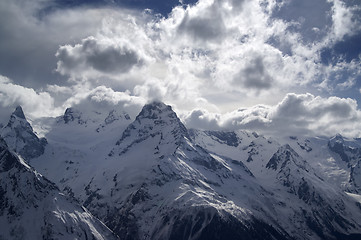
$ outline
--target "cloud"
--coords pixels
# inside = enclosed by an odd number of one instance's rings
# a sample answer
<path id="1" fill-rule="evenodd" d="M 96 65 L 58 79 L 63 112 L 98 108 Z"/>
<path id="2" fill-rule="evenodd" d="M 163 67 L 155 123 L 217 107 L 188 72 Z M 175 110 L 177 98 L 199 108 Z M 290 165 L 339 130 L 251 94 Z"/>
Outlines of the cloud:
<path id="1" fill-rule="evenodd" d="M 72 94 L 72 92 L 70 88 L 69 87 L 61 86 L 55 84 L 53 85 L 47 85 L 46 89 L 48 92 L 58 94 L 56 93 L 65 94 Z"/>
<path id="2" fill-rule="evenodd" d="M 184 121 L 187 126 L 191 128 L 200 129 L 215 130 L 219 130 L 221 129 L 219 125 L 220 115 L 216 114 L 212 114 L 205 110 L 199 109 L 195 109 L 185 116 Z"/>
<path id="3" fill-rule="evenodd" d="M 74 107 L 83 111 L 93 111 L 97 109 L 106 109 L 109 111 L 115 108 L 120 109 L 127 112 L 130 116 L 134 118 L 139 112 L 142 107 L 147 101 L 143 98 L 135 96 L 131 96 L 129 91 L 122 92 L 114 90 L 105 86 L 99 86 L 93 89 L 85 89 L 82 91 L 77 93 L 66 101 L 63 107 L 64 109 L 68 107 Z"/>
<path id="4" fill-rule="evenodd" d="M 239 74 L 234 77 L 233 81 L 236 83 L 241 82 L 243 86 L 250 89 L 254 89 L 258 90 L 267 89 L 271 88 L 273 79 L 272 78 L 267 72 L 264 65 L 263 60 L 261 57 L 257 57 L 243 69 L 239 72 Z"/>
<path id="5" fill-rule="evenodd" d="M 333 33 L 324 29 L 333 29 L 334 21 L 323 10 L 328 9 L 333 14 L 332 7 L 337 6 L 330 2 L 317 3 L 311 12 L 316 12 L 322 15 L 307 21 L 309 13 L 305 7 L 313 4 L 311 0 L 299 5 L 303 7 L 297 12 L 297 3 L 269 1 L 266 5 L 263 1 L 235 1 L 202 0 L 191 6 L 175 7 L 167 17 L 158 18 L 147 13 L 139 14 L 113 14 L 103 20 L 104 24 L 89 37 L 83 38 L 80 42 L 61 46 L 57 52 L 57 71 L 71 80 L 89 81 L 93 88 L 103 85 L 123 91 L 129 90 L 130 94 L 148 99 L 159 99 L 175 105 L 182 110 L 187 110 L 191 107 L 201 107 L 197 102 L 188 99 L 202 99 L 202 106 L 207 105 L 208 110 L 215 105 L 220 108 L 243 105 L 267 103 L 275 104 L 283 98 L 287 92 L 310 88 L 316 91 L 332 91 L 335 77 L 341 78 L 342 72 L 346 74 L 358 74 L 350 64 L 345 64 L 338 68 L 330 68 L 322 66 L 321 50 L 332 43 Z M 303 37 L 309 29 L 313 33 L 315 27 L 323 30 L 317 37 L 304 41 Z M 215 96 L 226 95 L 230 102 L 220 101 Z M 356 81 L 346 80 L 351 87 Z M 298 14 L 287 14 L 287 9 Z"/>
<path id="6" fill-rule="evenodd" d="M 0 43 L 0 56 L 5 56 L 0 58 L 0 74 L 10 78 L 16 83 L 37 89 L 47 84 L 66 84 L 66 79 L 54 74 L 54 69 L 56 66 L 57 60 L 54 56 L 59 46 L 71 42 L 76 42 L 88 36 L 101 27 L 103 18 L 106 14 L 111 15 L 111 10 L 104 10 L 84 8 L 72 9 L 57 9 L 54 4 L 54 1 L 48 0 L 16 1 L 3 0 L 0 3 Z M 51 12 L 46 13 L 43 9 L 54 8 Z"/>
<path id="7" fill-rule="evenodd" d="M 327 121 L 330 122 L 337 120 L 344 119 L 353 119 L 355 113 L 357 113 L 357 104 L 355 100 L 334 97 L 326 98 L 316 97 L 311 94 L 303 94 L 299 95 L 293 94 L 288 94 L 270 113 L 270 118 L 274 120 L 279 120 L 282 122 L 288 122 L 293 125 L 310 122 L 311 123 L 316 123 L 316 121 L 327 120 L 322 118 L 328 118 Z"/>
<path id="8" fill-rule="evenodd" d="M 233 0 L 201 0 L 192 5 L 176 6 L 168 16 L 153 15 L 151 11 L 142 12 L 117 8 L 83 5 L 74 9 L 54 7 L 50 1 L 34 1 L 23 3 L 6 0 L 0 3 L 0 21 L 8 23 L 0 25 L 0 55 L 8 57 L 0 59 L 0 73 L 11 78 L 14 84 L 52 97 L 54 106 L 69 106 L 87 100 L 102 99 L 107 102 L 134 103 L 135 105 L 156 99 L 172 105 L 181 113 L 197 110 L 186 115 L 190 125 L 225 128 L 252 128 L 264 131 L 273 127 L 278 130 L 286 123 L 294 126 L 295 131 L 330 132 L 327 126 L 318 126 L 315 113 L 318 108 L 310 108 L 309 102 L 320 102 L 318 117 L 324 121 L 327 115 L 338 120 L 338 115 L 322 104 L 332 95 L 347 96 L 346 90 L 359 94 L 357 81 L 361 76 L 359 55 L 347 47 L 359 39 L 360 7 L 354 4 L 337 0 L 319 1 L 306 0 L 298 3 L 293 1 Z M 330 64 L 325 63 L 324 49 L 330 50 Z M 286 111 L 294 111 L 295 120 L 287 120 Z M 313 92 L 312 97 L 301 94 L 305 92 Z M 299 93 L 294 99 L 288 92 Z M 319 101 L 314 95 L 326 96 Z M 346 102 L 350 108 L 354 112 L 353 104 Z M 240 106 L 248 107 L 235 111 Z"/>
<path id="9" fill-rule="evenodd" d="M 73 47 L 69 45 L 61 46 L 55 55 L 58 59 L 57 68 L 58 73 L 74 76 L 80 75 L 84 72 L 88 72 L 93 70 L 107 74 L 116 74 L 127 73 L 134 67 L 141 67 L 144 63 L 144 59 L 135 47 L 123 42 L 109 41 L 109 39 L 97 39 L 93 37 L 89 37 L 82 40 L 81 44 L 77 44 Z"/>
<path id="10" fill-rule="evenodd" d="M 50 116 L 55 116 L 60 113 L 61 109 L 54 107 L 54 100 L 49 93 L 45 92 L 36 92 L 33 88 L 28 88 L 15 84 L 8 78 L 0 75 L 0 102 L 3 108 L 0 117 L 1 122 L 6 122 L 10 115 L 17 105 L 21 105 L 22 106 L 27 117 L 33 119 Z"/>
<path id="11" fill-rule="evenodd" d="M 316 97 L 311 94 L 295 94 L 291 93 L 286 95 L 284 99 L 276 105 L 271 106 L 261 105 L 241 109 L 223 114 L 217 114 L 211 113 L 197 109 L 193 111 L 184 118 L 184 120 L 188 127 L 211 129 L 217 128 L 222 129 L 242 129 L 259 131 L 267 135 L 277 136 L 304 135 L 324 135 L 329 136 L 340 133 L 346 136 L 361 136 L 361 113 L 355 100 L 348 98 L 329 97 L 329 98 Z"/>
<path id="12" fill-rule="evenodd" d="M 358 32 L 361 29 L 360 24 L 361 20 L 360 17 L 357 17 L 361 10 L 360 6 L 355 3 L 355 5 L 347 6 L 347 3 L 343 1 L 339 0 L 331 0 L 329 1 L 333 3 L 332 11 L 333 27 L 333 33 L 335 37 L 336 40 L 340 40 L 346 35 L 353 35 L 354 32 Z"/>
<path id="13" fill-rule="evenodd" d="M 357 86 L 358 82 L 361 78 L 361 70 L 360 66 L 361 62 L 359 57 L 358 59 L 354 59 L 349 62 L 342 59 L 337 60 L 333 64 L 327 65 L 323 67 L 322 77 L 323 81 L 321 82 L 319 86 L 331 93 L 337 92 L 338 91 L 343 92 L 343 91 L 352 89 Z"/>
<path id="14" fill-rule="evenodd" d="M 227 30 L 224 22 L 223 21 L 223 17 L 219 8 L 221 7 L 219 1 L 214 1 L 213 3 L 207 6 L 206 4 L 198 4 L 199 8 L 192 7 L 194 8 L 189 7 L 185 10 L 183 19 L 179 25 L 177 30 L 179 35 L 187 34 L 193 41 L 198 41 L 203 44 L 209 42 L 221 42 L 226 35 Z"/>
<path id="15" fill-rule="evenodd" d="M 163 101 L 167 92 L 167 88 L 164 86 L 163 86 L 161 82 L 156 80 L 150 81 L 151 80 L 148 81 L 144 84 L 135 86 L 134 90 L 134 94 L 137 96 L 141 96 L 149 101 Z"/>

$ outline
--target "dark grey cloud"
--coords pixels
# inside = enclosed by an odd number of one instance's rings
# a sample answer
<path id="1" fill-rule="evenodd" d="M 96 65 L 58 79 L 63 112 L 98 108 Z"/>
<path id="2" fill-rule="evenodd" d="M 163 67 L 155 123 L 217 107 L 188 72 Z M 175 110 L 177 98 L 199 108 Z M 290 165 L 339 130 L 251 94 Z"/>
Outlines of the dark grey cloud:
<path id="1" fill-rule="evenodd" d="M 28 15 L 28 12 L 21 10 L 21 8 L 14 3 L 5 0 L 0 2 L 0 73 L 9 77 L 24 85 L 41 85 L 43 82 L 36 84 L 39 81 L 43 81 L 48 78 L 50 82 L 53 76 L 51 67 L 43 67 L 53 63 L 55 67 L 56 62 L 52 56 L 57 47 L 57 44 L 53 42 L 49 36 L 42 34 L 45 34 L 37 24 L 36 19 Z"/>
<path id="2" fill-rule="evenodd" d="M 246 0 L 229 0 L 229 2 L 233 8 L 234 11 L 239 11 L 243 9 L 243 5 L 245 1 L 248 1 Z M 219 0 L 221 1 L 223 0 Z"/>
<path id="3" fill-rule="evenodd" d="M 56 54 L 58 61 L 57 71 L 63 74 L 71 75 L 75 73 L 75 75 L 79 73 L 79 71 L 84 71 L 92 69 L 105 73 L 125 73 L 131 70 L 135 66 L 139 66 L 143 65 L 144 61 L 135 50 L 115 42 L 102 42 L 93 37 L 90 37 L 82 40 L 81 44 L 78 44 L 73 47 L 68 45 L 60 47 Z"/>
<path id="4" fill-rule="evenodd" d="M 103 50 L 97 49 L 96 48 L 92 54 L 88 56 L 87 61 L 93 68 L 103 72 L 128 72 L 133 66 L 138 65 L 142 65 L 142 61 L 135 51 L 128 49 L 122 49 L 120 50 L 115 48 L 110 47 Z"/>
<path id="5" fill-rule="evenodd" d="M 226 32 L 226 27 L 223 20 L 223 17 L 218 10 L 219 6 L 218 5 L 218 1 L 215 1 L 214 3 L 205 9 L 198 15 L 194 16 L 188 11 L 186 12 L 184 17 L 182 21 L 178 27 L 179 34 L 186 34 L 194 40 L 202 42 L 218 42 L 222 40 L 225 36 Z"/>
<path id="6" fill-rule="evenodd" d="M 268 73 L 263 61 L 262 57 L 258 56 L 259 57 L 255 57 L 252 61 L 248 63 L 244 69 L 243 69 L 234 77 L 233 82 L 236 84 L 240 84 L 245 87 L 250 89 L 263 90 L 270 89 L 272 86 L 273 79 L 272 78 Z"/>
<path id="7" fill-rule="evenodd" d="M 37 89 L 42 87 L 46 84 L 66 84 L 66 79 L 58 74 L 54 72 L 57 61 L 54 56 L 59 46 L 70 42 L 77 41 L 87 36 L 101 25 L 100 16 L 86 9 L 81 10 L 79 9 L 59 11 L 55 9 L 49 14 L 43 14 L 39 19 L 39 14 L 42 10 L 52 5 L 53 1 L 42 1 L 38 0 L 26 1 L 22 1 L 0 0 L 0 74 L 11 78 L 15 83 L 30 87 Z M 78 10 L 83 14 L 76 14 Z"/>

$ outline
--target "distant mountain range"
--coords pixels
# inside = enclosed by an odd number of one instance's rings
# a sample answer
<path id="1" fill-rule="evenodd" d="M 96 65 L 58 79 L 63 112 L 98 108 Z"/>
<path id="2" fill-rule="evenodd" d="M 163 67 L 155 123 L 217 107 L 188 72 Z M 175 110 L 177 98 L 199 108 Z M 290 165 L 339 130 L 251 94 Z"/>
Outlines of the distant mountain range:
<path id="1" fill-rule="evenodd" d="M 346 139 L 338 134 L 333 137 L 311 137 L 295 136 L 266 138 L 254 132 L 242 131 L 206 131 L 186 128 L 171 107 L 159 102 L 154 102 L 144 106 L 134 121 L 121 109 L 67 109 L 63 116 L 53 119 L 45 138 L 38 138 L 20 107 L 16 108 L 9 121 L 1 130 L 0 151 L 0 224 L 1 228 L 0 239 L 219 239 L 361 239 L 361 139 Z"/>

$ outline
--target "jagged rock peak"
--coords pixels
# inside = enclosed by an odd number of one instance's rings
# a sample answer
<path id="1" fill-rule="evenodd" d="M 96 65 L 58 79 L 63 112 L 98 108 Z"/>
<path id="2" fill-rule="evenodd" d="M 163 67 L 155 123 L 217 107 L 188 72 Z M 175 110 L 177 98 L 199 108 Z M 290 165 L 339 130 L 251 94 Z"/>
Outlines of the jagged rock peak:
<path id="1" fill-rule="evenodd" d="M 182 141 L 183 137 L 190 139 L 188 131 L 171 107 L 161 102 L 153 102 L 149 104 L 146 104 L 138 115 L 133 123 L 131 123 L 123 133 L 122 138 L 115 144 L 119 145 L 126 139 L 132 135 L 136 138 L 138 142 L 146 139 L 151 136 L 160 135 L 161 137 L 161 142 L 167 140 L 171 139 L 175 140 L 178 144 Z"/>
<path id="2" fill-rule="evenodd" d="M 161 102 L 155 101 L 153 103 L 147 104 L 143 107 L 141 111 L 136 118 L 136 123 L 137 121 L 140 125 L 141 124 L 143 120 L 149 121 L 149 119 L 153 126 L 153 124 L 159 126 L 167 126 L 165 125 L 172 126 L 177 130 L 171 132 L 176 133 L 179 129 L 181 134 L 181 135 L 185 136 L 189 139 L 188 131 L 181 121 L 180 120 L 177 115 L 173 110 L 172 107 Z"/>
<path id="3" fill-rule="evenodd" d="M 17 116 L 17 117 L 22 119 L 26 119 L 26 118 L 23 111 L 21 106 L 17 106 L 15 110 L 12 114 L 13 115 Z"/>
<path id="4" fill-rule="evenodd" d="M 33 131 L 33 130 L 30 124 L 27 120 L 25 116 L 21 106 L 17 106 L 13 113 L 11 115 L 8 123 L 6 127 L 11 128 L 22 128 L 24 131 L 25 129 L 28 131 Z"/>
<path id="5" fill-rule="evenodd" d="M 281 155 L 285 153 L 289 152 L 293 155 L 298 157 L 299 156 L 297 152 L 288 144 L 285 144 L 278 148 L 277 152 L 274 154 L 279 155 Z"/>
<path id="6" fill-rule="evenodd" d="M 277 170 L 280 163 L 284 163 L 289 161 L 292 159 L 298 158 L 299 156 L 297 152 L 295 152 L 289 144 L 284 144 L 286 145 L 281 146 L 277 151 L 272 157 L 269 161 L 266 166 L 266 168 L 270 168 L 274 170 Z"/>
<path id="7" fill-rule="evenodd" d="M 340 146 L 343 145 L 345 143 L 345 139 L 343 138 L 341 134 L 337 133 L 336 135 L 331 138 L 330 139 L 328 143 L 329 147 L 334 148 L 332 147 L 337 147 L 339 144 Z"/>
<path id="8" fill-rule="evenodd" d="M 286 144 L 282 146 L 278 149 L 278 152 L 284 152 L 289 151 L 297 155 L 298 155 L 294 150 L 289 144 Z"/>
<path id="9" fill-rule="evenodd" d="M 336 153 L 340 156 L 342 160 L 348 163 L 350 160 L 350 159 L 346 152 L 348 147 L 346 146 L 344 138 L 340 135 L 342 134 L 337 134 L 337 135 L 331 138 L 328 142 L 328 146 L 330 150 Z"/>
<path id="10" fill-rule="evenodd" d="M 64 114 L 63 118 L 65 123 L 67 123 L 71 121 L 74 121 L 74 119 L 79 119 L 81 115 L 81 112 L 75 109 L 70 107 L 71 108 L 67 108 Z"/>
<path id="11" fill-rule="evenodd" d="M 104 119 L 105 124 L 110 124 L 117 120 L 119 120 L 121 118 L 127 120 L 131 120 L 130 116 L 125 112 L 120 113 L 122 114 L 117 113 L 117 111 L 113 109 L 113 110 L 110 111 L 108 115 L 105 119 L 105 121 Z"/>
<path id="12" fill-rule="evenodd" d="M 331 140 L 335 140 L 344 141 L 344 140 L 343 136 L 339 133 L 337 133 L 333 138 L 332 136 Z"/>
<path id="13" fill-rule="evenodd" d="M 141 111 L 138 115 L 137 117 L 138 121 L 140 119 L 146 118 L 151 119 L 161 119 L 165 117 L 166 116 L 170 118 L 178 118 L 176 114 L 172 109 L 172 107 L 163 103 L 158 101 L 154 101 L 154 102 L 147 104 L 143 107 Z"/>
<path id="14" fill-rule="evenodd" d="M 224 143 L 230 146 L 238 147 L 240 140 L 235 132 L 227 131 L 205 131 L 206 134 L 211 136 L 215 137 L 216 141 L 220 143 Z M 191 133 L 194 134 L 194 131 Z"/>
<path id="15" fill-rule="evenodd" d="M 29 122 L 26 119 L 22 109 L 19 105 L 12 114 L 6 127 L 3 128 L 1 132 L 1 136 L 5 141 L 8 147 L 12 150 L 19 154 L 26 160 L 39 156 L 44 153 L 44 148 L 47 143 L 46 138 L 39 139 L 33 131 L 33 129 Z"/>

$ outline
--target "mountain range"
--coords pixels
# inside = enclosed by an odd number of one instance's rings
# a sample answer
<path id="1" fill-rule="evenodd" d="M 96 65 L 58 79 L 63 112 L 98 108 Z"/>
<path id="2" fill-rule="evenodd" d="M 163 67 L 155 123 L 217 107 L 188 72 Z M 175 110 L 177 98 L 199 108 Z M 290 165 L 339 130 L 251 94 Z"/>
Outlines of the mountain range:
<path id="1" fill-rule="evenodd" d="M 361 239 L 361 140 L 345 138 L 338 134 L 332 137 L 274 136 L 267 138 L 254 132 L 244 131 L 208 131 L 186 128 L 171 107 L 159 102 L 153 102 L 145 105 L 134 120 L 117 105 L 112 109 L 94 109 L 68 108 L 62 116 L 47 121 L 49 130 L 42 139 L 38 137 L 27 120 L 20 106 L 16 108 L 9 121 L 0 131 L 1 141 L 0 148 L 1 152 L 0 221 L 4 233 L 0 233 L 0 239 L 35 239 L 71 239 L 116 239 Z M 30 227 L 29 222 L 37 223 Z"/>

